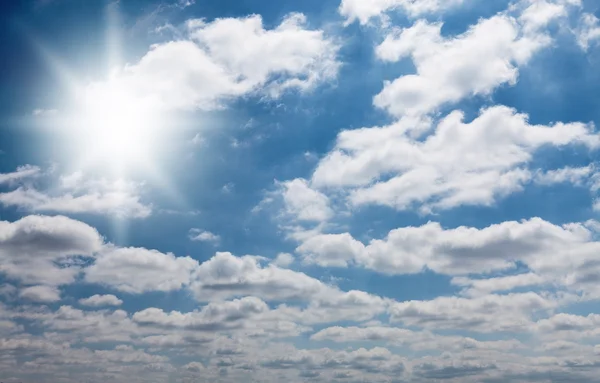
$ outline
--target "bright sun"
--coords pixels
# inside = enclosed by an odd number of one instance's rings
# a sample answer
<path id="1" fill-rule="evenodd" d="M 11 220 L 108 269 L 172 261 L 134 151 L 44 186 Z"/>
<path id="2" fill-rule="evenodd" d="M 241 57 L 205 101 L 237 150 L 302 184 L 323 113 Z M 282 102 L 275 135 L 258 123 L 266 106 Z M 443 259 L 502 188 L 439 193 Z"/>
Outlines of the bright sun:
<path id="1" fill-rule="evenodd" d="M 127 171 L 134 167 L 148 165 L 158 140 L 158 130 L 160 123 L 160 115 L 141 99 L 116 82 L 108 82 L 94 84 L 86 88 L 82 100 L 81 110 L 76 123 L 79 148 L 83 153 L 81 161 L 86 165 L 95 165 L 108 166 L 110 170 L 122 172 Z"/>

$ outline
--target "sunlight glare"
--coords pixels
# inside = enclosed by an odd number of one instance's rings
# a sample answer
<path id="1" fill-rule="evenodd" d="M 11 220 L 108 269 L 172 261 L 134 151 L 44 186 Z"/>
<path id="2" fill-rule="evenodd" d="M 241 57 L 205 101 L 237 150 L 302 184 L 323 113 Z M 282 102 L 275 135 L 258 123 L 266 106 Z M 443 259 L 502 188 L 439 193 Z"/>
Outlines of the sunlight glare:
<path id="1" fill-rule="evenodd" d="M 83 99 L 82 114 L 77 124 L 82 136 L 76 138 L 83 144 L 85 163 L 101 163 L 112 170 L 125 171 L 128 167 L 146 164 L 150 161 L 157 137 L 160 118 L 141 98 L 137 97 L 117 81 L 109 81 L 104 83 L 97 83 L 87 87 Z"/>

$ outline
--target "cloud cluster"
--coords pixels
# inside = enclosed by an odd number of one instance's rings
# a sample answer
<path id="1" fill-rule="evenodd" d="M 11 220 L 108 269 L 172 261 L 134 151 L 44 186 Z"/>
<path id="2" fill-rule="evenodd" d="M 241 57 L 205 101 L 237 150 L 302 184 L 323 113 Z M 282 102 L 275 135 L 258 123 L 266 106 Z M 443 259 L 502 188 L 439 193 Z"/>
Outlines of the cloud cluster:
<path id="1" fill-rule="evenodd" d="M 600 314 L 585 313 L 600 296 L 600 223 L 592 219 L 582 222 L 552 222 L 546 217 L 467 226 L 453 225 L 443 219 L 398 227 L 378 236 L 347 226 L 344 219 L 356 209 L 374 204 L 426 214 L 445 212 L 466 205 L 491 206 L 524 188 L 569 184 L 599 191 L 595 164 L 539 168 L 538 152 L 569 148 L 589 152 L 597 150 L 600 140 L 593 125 L 579 122 L 531 123 L 527 114 L 503 105 L 484 106 L 472 120 L 462 110 L 444 111 L 473 96 L 489 96 L 499 87 L 517 83 L 519 73 L 535 54 L 556 41 L 552 26 L 580 19 L 574 36 L 581 47 L 590 50 L 597 40 L 598 21 L 592 14 L 571 14 L 582 5 L 576 0 L 524 0 L 511 3 L 507 10 L 479 20 L 465 32 L 452 36 L 443 32 L 443 23 L 424 19 L 470 3 L 463 0 L 342 0 L 338 11 L 347 21 L 363 24 L 401 10 L 412 24 L 401 28 L 382 23 L 383 41 L 375 45 L 375 58 L 392 64 L 410 58 L 416 71 L 386 83 L 372 102 L 395 120 L 386 126 L 341 131 L 310 177 L 279 181 L 260 207 L 279 200 L 283 209 L 275 214 L 286 239 L 296 247 L 292 254 L 277 248 L 269 257 L 230 252 L 179 254 L 139 246 L 113 245 L 88 223 L 63 216 L 29 215 L 0 223 L 0 381 L 113 382 L 417 382 L 597 382 L 600 365 Z M 180 39 L 155 45 L 140 60 L 115 74 L 109 81 L 90 85 L 89 92 L 117 84 L 158 109 L 219 109 L 234 98 L 252 95 L 275 98 L 290 90 L 306 91 L 335 78 L 340 67 L 338 42 L 320 29 L 310 28 L 303 14 L 288 14 L 277 26 L 267 27 L 260 16 L 185 21 Z M 124 181 L 91 179 L 80 172 L 60 177 L 55 188 L 42 188 L 36 180 L 50 176 L 38 167 L 26 166 L 0 175 L 1 204 L 32 212 L 113 215 L 147 219 L 153 208 L 142 201 L 139 185 Z M 419 284 L 397 283 L 404 275 L 426 275 L 446 289 L 444 294 L 431 296 L 424 288 L 418 299 L 399 299 L 414 293 Z M 188 240 L 218 244 L 221 236 L 203 229 L 190 229 Z M 173 6 L 187 7 L 194 2 L 179 1 Z M 580 304 L 581 314 L 572 312 L 572 304 Z"/>
<path id="2" fill-rule="evenodd" d="M 129 65 L 107 82 L 95 83 L 88 87 L 87 92 L 101 92 L 108 87 L 127 90 L 133 98 L 149 107 L 167 110 L 188 110 L 199 109 L 208 110 L 222 107 L 230 99 L 255 94 L 271 97 L 277 97 L 287 90 L 307 91 L 336 77 L 340 64 L 337 60 L 338 45 L 321 30 L 307 29 L 305 15 L 294 13 L 286 16 L 280 24 L 272 29 L 265 29 L 261 15 L 254 15 L 243 18 L 223 18 L 208 22 L 201 19 L 187 19 L 183 32 L 185 38 L 154 45 L 137 63 Z"/>

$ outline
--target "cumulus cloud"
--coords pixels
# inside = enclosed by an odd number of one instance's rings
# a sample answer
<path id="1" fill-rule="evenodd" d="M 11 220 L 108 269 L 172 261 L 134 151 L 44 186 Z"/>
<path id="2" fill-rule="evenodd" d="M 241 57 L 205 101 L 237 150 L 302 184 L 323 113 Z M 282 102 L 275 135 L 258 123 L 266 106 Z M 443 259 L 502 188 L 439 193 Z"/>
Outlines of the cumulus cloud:
<path id="1" fill-rule="evenodd" d="M 137 218 L 145 218 L 151 214 L 151 206 L 143 204 L 140 200 L 139 187 L 132 183 L 121 180 L 112 181 L 105 179 L 94 180 L 86 178 L 80 171 L 60 178 L 60 187 L 56 190 L 40 191 L 30 186 L 21 186 L 14 190 L 0 194 L 0 203 L 6 206 L 14 206 L 34 212 L 54 212 L 70 214 L 93 214 L 112 215 Z"/>
<path id="2" fill-rule="evenodd" d="M 144 325 L 152 325 L 171 328 L 182 328 L 200 331 L 215 331 L 243 326 L 245 321 L 255 315 L 263 313 L 269 310 L 267 304 L 258 298 L 250 297 L 246 297 L 241 299 L 222 303 L 213 302 L 204 307 L 201 311 L 189 313 L 172 312 L 166 313 L 159 309 L 154 308 L 148 309 L 135 313 L 132 318 L 134 322 Z"/>
<path id="3" fill-rule="evenodd" d="M 280 184 L 286 212 L 293 217 L 301 221 L 318 222 L 326 221 L 332 216 L 333 212 L 330 207 L 328 197 L 322 193 L 311 188 L 308 182 L 303 179 L 295 179 L 295 180 L 283 182 Z"/>
<path id="4" fill-rule="evenodd" d="M 117 290 L 130 293 L 141 293 L 151 291 L 169 291 L 178 290 L 190 283 L 191 274 L 198 266 L 198 262 L 189 257 L 177 257 L 171 253 L 166 254 L 155 250 L 150 250 L 143 248 L 118 248 L 107 245 L 96 257 L 95 262 L 84 270 L 86 282 L 99 284 L 111 287 Z"/>
<path id="5" fill-rule="evenodd" d="M 429 301 L 411 301 L 393 304 L 390 308 L 391 322 L 400 322 L 408 326 L 414 326 L 433 329 L 467 329 L 471 331 L 488 332 L 527 332 L 533 325 L 532 317 L 535 313 L 548 311 L 556 307 L 557 303 L 532 292 L 519 294 L 497 295 L 488 295 L 476 298 L 444 297 L 439 297 Z"/>
<path id="6" fill-rule="evenodd" d="M 348 198 L 353 205 L 380 204 L 404 210 L 418 205 L 424 213 L 434 209 L 447 209 L 462 205 L 491 205 L 499 198 L 520 190 L 533 177 L 526 166 L 532 159 L 537 149 L 543 146 L 581 145 L 597 149 L 599 141 L 591 126 L 579 123 L 558 123 L 548 126 L 529 124 L 525 115 L 503 106 L 495 106 L 481 111 L 480 115 L 469 123 L 465 123 L 463 113 L 455 111 L 444 117 L 424 140 L 415 139 L 406 134 L 408 120 L 384 127 L 364 128 L 340 133 L 334 150 L 321 160 L 312 177 L 313 184 L 318 188 L 351 187 Z"/>
<path id="7" fill-rule="evenodd" d="M 290 266 L 295 260 L 293 255 L 288 253 L 279 253 L 275 259 L 273 260 L 273 264 L 280 267 L 284 268 Z"/>
<path id="8" fill-rule="evenodd" d="M 60 300 L 60 291 L 56 287 L 50 286 L 33 286 L 22 289 L 19 293 L 19 297 L 26 300 L 42 303 L 50 303 L 55 302 Z"/>
<path id="9" fill-rule="evenodd" d="M 404 0 L 372 0 L 368 1 L 356 0 L 342 0 L 339 9 L 339 13 L 347 19 L 347 23 L 351 23 L 357 19 L 361 24 L 366 24 L 370 19 L 381 16 L 387 12 L 394 10 L 401 10 L 411 17 L 416 17 L 428 14 L 435 14 L 452 8 L 461 5 L 465 0 Z"/>
<path id="10" fill-rule="evenodd" d="M 213 233 L 209 231 L 202 230 L 200 229 L 194 228 L 189 231 L 189 236 L 190 240 L 194 241 L 207 242 L 217 243 L 221 240 L 220 236 Z"/>
<path id="11" fill-rule="evenodd" d="M 104 87 L 118 84 L 119 88 L 126 89 L 136 98 L 154 108 L 167 109 L 213 109 L 222 107 L 227 100 L 253 93 L 275 97 L 288 90 L 307 90 L 336 77 L 339 65 L 336 58 L 338 47 L 332 39 L 327 38 L 322 30 L 307 29 L 305 16 L 301 14 L 289 14 L 274 29 L 265 29 L 261 15 L 255 15 L 242 18 L 223 18 L 208 22 L 201 19 L 187 19 L 183 33 L 185 38 L 155 45 L 136 63 L 126 67 L 108 83 L 91 84 L 89 91 L 96 91 Z"/>
<path id="12" fill-rule="evenodd" d="M 103 295 L 96 294 L 87 298 L 80 299 L 79 302 L 81 305 L 93 307 L 112 306 L 119 306 L 124 302 L 113 294 Z"/>
<path id="13" fill-rule="evenodd" d="M 404 227 L 390 231 L 385 239 L 373 239 L 366 245 L 347 234 L 319 234 L 304 241 L 297 249 L 306 262 L 326 266 L 346 267 L 353 264 L 389 275 L 419 273 L 426 268 L 441 274 L 454 275 L 485 274 L 513 269 L 519 263 L 524 264 L 540 275 L 525 275 L 482 280 L 458 278 L 454 280 L 456 284 L 473 287 L 473 291 L 488 292 L 508 290 L 521 286 L 536 285 L 551 280 L 570 285 L 577 290 L 586 288 L 577 282 L 582 282 L 586 279 L 583 274 L 594 275 L 598 272 L 590 253 L 600 245 L 593 240 L 594 232 L 584 224 L 569 224 L 558 226 L 538 218 L 518 222 L 509 221 L 479 229 L 470 227 L 459 227 L 452 229 L 444 229 L 437 223 L 431 222 L 418 227 Z M 569 261 L 569 254 L 578 254 L 577 262 Z"/>
<path id="14" fill-rule="evenodd" d="M 442 23 L 430 23 L 422 20 L 407 28 L 394 30 L 376 49 L 377 56 L 384 61 L 395 62 L 405 57 L 410 57 L 415 65 L 417 74 L 405 75 L 384 84 L 384 88 L 374 99 L 374 104 L 395 116 L 427 114 L 448 103 L 454 103 L 470 95 L 489 95 L 494 89 L 503 84 L 515 84 L 518 74 L 518 66 L 527 63 L 533 54 L 550 43 L 551 39 L 545 32 L 545 28 L 551 21 L 567 15 L 566 4 L 560 3 L 553 4 L 535 1 L 520 14 L 516 18 L 506 13 L 501 13 L 488 19 L 482 19 L 462 35 L 447 38 L 441 35 Z"/>
<path id="15" fill-rule="evenodd" d="M 4 273 L 8 278 L 18 280 L 27 284 L 41 284 L 53 286 L 72 283 L 81 268 L 76 264 L 69 260 L 80 256 L 91 256 L 100 249 L 103 241 L 98 232 L 87 224 L 61 216 L 50 217 L 46 216 L 27 216 L 14 222 L 0 221 L 0 272 Z"/>

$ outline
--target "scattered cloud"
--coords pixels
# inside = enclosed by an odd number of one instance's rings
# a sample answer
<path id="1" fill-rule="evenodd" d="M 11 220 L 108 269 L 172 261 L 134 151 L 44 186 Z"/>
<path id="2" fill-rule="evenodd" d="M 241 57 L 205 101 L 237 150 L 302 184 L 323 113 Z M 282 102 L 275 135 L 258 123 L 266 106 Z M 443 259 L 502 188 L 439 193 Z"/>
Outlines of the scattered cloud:
<path id="1" fill-rule="evenodd" d="M 103 295 L 96 294 L 87 298 L 80 299 L 79 302 L 81 305 L 93 307 L 114 306 L 119 306 L 124 302 L 113 294 Z"/>
<path id="2" fill-rule="evenodd" d="M 50 303 L 55 302 L 60 300 L 60 291 L 56 287 L 52 286 L 33 286 L 22 289 L 19 293 L 19 297 L 25 300 L 44 303 Z"/>
<path id="3" fill-rule="evenodd" d="M 208 242 L 216 244 L 220 242 L 221 238 L 220 236 L 213 233 L 209 231 L 202 230 L 200 229 L 194 228 L 189 230 L 189 236 L 190 240 L 195 241 L 204 242 Z"/>

